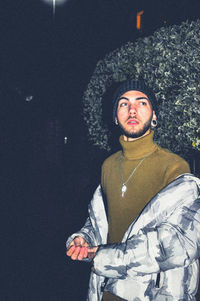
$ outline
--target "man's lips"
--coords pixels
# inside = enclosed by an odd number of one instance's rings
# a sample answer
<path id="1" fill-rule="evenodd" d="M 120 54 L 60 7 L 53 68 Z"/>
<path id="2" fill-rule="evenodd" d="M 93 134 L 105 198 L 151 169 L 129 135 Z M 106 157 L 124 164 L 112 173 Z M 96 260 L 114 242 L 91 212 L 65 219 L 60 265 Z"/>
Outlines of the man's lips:
<path id="1" fill-rule="evenodd" d="M 135 125 L 139 124 L 139 121 L 135 119 L 129 119 L 127 122 L 127 124 L 131 125 Z"/>

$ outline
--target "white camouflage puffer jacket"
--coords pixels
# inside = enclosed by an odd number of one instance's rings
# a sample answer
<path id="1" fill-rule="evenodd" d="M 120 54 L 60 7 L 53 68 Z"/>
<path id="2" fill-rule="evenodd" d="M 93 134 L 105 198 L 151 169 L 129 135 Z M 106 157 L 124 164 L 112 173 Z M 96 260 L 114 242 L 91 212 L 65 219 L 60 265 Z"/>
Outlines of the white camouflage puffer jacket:
<path id="1" fill-rule="evenodd" d="M 113 244 L 107 244 L 108 224 L 100 186 L 97 189 L 89 206 L 89 216 L 83 228 L 78 232 L 73 234 L 67 241 L 67 247 L 74 237 L 79 235 L 85 238 L 89 245 L 94 246 L 101 245 L 93 261 L 93 266 L 90 279 L 87 301 L 100 301 L 102 298 L 102 287 L 106 281 L 105 289 L 122 298 L 129 301 L 144 301 L 148 300 L 165 301 L 179 301 L 196 300 L 195 295 L 197 291 L 199 278 L 199 270 L 198 259 L 200 255 L 200 199 L 199 195 L 200 185 L 200 180 L 189 173 L 180 176 L 159 192 L 146 206 L 140 214 L 129 227 L 124 236 L 121 243 Z"/>

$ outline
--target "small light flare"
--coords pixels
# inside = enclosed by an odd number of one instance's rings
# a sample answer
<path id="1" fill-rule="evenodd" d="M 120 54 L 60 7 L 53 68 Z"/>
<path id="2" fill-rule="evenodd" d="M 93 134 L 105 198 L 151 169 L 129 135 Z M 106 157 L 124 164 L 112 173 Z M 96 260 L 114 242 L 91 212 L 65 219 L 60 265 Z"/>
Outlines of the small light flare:
<path id="1" fill-rule="evenodd" d="M 34 96 L 33 95 L 29 95 L 25 97 L 25 101 L 27 102 L 31 102 L 33 100 Z"/>
<path id="2" fill-rule="evenodd" d="M 56 4 L 56 0 L 53 0 L 53 16 L 55 16 L 55 10 Z"/>
<path id="3" fill-rule="evenodd" d="M 145 12 L 143 10 L 137 13 L 136 24 L 136 28 L 139 30 L 141 30 L 141 15 Z"/>
<path id="4" fill-rule="evenodd" d="M 69 1 L 70 0 L 41 0 L 44 2 L 52 6 L 53 8 L 53 16 L 55 16 L 56 6 L 62 5 L 63 4 Z"/>

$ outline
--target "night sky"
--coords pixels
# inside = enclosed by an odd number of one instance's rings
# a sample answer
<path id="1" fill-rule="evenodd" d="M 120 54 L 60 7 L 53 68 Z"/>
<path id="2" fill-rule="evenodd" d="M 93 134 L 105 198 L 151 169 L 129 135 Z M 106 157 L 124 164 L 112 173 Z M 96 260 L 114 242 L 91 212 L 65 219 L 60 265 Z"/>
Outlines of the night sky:
<path id="1" fill-rule="evenodd" d="M 42 0 L 6 0 L 1 5 L 1 32 L 0 36 L 1 50 L 1 72 L 3 85 L 7 85 L 10 89 L 18 87 L 28 93 L 42 96 L 46 110 L 50 102 L 55 103 L 54 111 L 60 106 L 72 107 L 80 104 L 82 95 L 98 60 L 111 51 L 128 41 L 133 41 L 140 36 L 150 35 L 156 29 L 166 24 L 178 24 L 184 20 L 195 20 L 199 15 L 200 6 L 198 0 L 184 0 L 180 1 L 170 0 L 135 1 L 131 0 L 68 0 L 62 5 L 57 6 L 53 17 L 53 0 L 52 5 L 48 5 Z M 142 19 L 143 33 L 136 32 L 136 13 L 141 10 L 145 10 Z"/>

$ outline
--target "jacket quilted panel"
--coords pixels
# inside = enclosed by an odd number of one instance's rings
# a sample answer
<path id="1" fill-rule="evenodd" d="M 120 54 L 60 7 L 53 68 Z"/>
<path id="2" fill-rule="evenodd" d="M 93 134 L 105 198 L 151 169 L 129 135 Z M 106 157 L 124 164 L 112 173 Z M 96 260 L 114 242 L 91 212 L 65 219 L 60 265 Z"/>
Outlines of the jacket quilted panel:
<path id="1" fill-rule="evenodd" d="M 195 295 L 197 290 L 199 273 L 198 261 L 200 249 L 200 201 L 199 196 L 200 180 L 190 174 L 183 174 L 159 192 L 146 206 L 137 218 L 128 228 L 123 238 L 121 243 L 113 244 L 107 244 L 108 225 L 101 193 L 101 188 L 98 187 L 89 206 L 89 217 L 84 227 L 68 239 L 67 246 L 76 235 L 81 235 L 92 245 L 101 245 L 94 259 L 94 269 L 91 275 L 88 294 L 88 301 L 100 301 L 102 297 L 101 289 L 105 276 L 108 280 L 105 289 L 128 301 L 151 300 L 167 301 L 174 300 L 195 300 Z M 159 287 L 156 283 L 158 272 L 160 275 L 160 280 Z"/>

